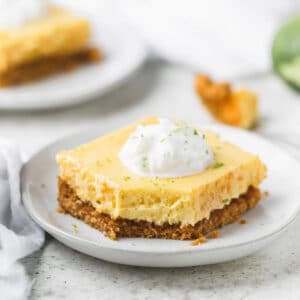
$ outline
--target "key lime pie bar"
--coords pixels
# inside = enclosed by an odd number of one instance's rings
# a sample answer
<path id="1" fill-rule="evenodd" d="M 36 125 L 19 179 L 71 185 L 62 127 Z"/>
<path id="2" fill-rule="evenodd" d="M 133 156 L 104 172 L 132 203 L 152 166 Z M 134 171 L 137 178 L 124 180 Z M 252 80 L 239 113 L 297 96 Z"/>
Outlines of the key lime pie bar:
<path id="1" fill-rule="evenodd" d="M 238 220 L 242 213 L 252 208 L 259 202 L 261 195 L 258 186 L 266 176 L 266 168 L 257 156 L 250 154 L 231 144 L 222 140 L 213 132 L 204 132 L 185 123 L 152 117 L 135 123 L 125 128 L 69 151 L 62 151 L 57 154 L 57 159 L 60 169 L 58 184 L 59 193 L 58 200 L 63 211 L 81 219 L 102 232 L 111 239 L 122 237 L 135 237 L 181 239 L 194 239 L 224 225 Z"/>
<path id="2" fill-rule="evenodd" d="M 46 0 L 0 0 L 0 86 L 7 86 L 39 79 L 54 73 L 72 70 L 77 66 L 83 64 L 101 60 L 101 53 L 96 49 L 88 46 L 91 33 L 88 21 L 82 18 L 74 16 L 68 12 L 60 8 L 50 6 Z"/>

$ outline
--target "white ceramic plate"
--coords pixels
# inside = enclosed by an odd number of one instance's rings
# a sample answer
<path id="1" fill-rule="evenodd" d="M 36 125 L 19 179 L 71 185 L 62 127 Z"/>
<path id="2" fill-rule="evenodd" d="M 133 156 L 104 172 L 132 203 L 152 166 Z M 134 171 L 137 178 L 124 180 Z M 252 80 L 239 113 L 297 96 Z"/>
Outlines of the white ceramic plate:
<path id="1" fill-rule="evenodd" d="M 24 167 L 21 176 L 23 199 L 28 212 L 37 223 L 54 237 L 66 245 L 79 251 L 98 258 L 117 263 L 140 266 L 163 267 L 181 267 L 215 263 L 227 261 L 248 255 L 259 249 L 277 237 L 294 219 L 300 208 L 299 196 L 300 192 L 299 178 L 300 170 L 299 164 L 283 151 L 256 135 L 240 130 L 218 125 L 205 126 L 221 134 L 222 138 L 230 141 L 249 151 L 259 154 L 268 167 L 268 177 L 262 185 L 262 190 L 267 190 L 271 193 L 267 198 L 263 199 L 257 207 L 245 215 L 248 222 L 246 225 L 234 224 L 226 226 L 220 232 L 220 238 L 208 242 L 199 246 L 190 246 L 190 241 L 178 241 L 157 239 L 125 238 L 116 241 L 112 241 L 105 237 L 99 232 L 73 217 L 57 213 L 55 209 L 59 206 L 56 199 L 57 191 L 56 182 L 58 173 L 58 169 L 55 162 L 55 155 L 58 150 L 68 149 L 90 140 L 112 130 L 112 128 L 92 129 L 87 132 L 63 139 L 45 148 L 35 155 Z M 74 231 L 73 224 L 77 224 L 78 232 Z"/>
<path id="2" fill-rule="evenodd" d="M 147 55 L 144 46 L 136 37 L 132 32 L 120 26 L 112 26 L 105 22 L 101 23 L 101 17 L 97 21 L 92 22 L 93 34 L 92 44 L 98 47 L 104 52 L 105 59 L 97 64 L 82 66 L 70 73 L 55 75 L 36 82 L 13 87 L 5 88 L 0 88 L 0 109 L 5 110 L 23 110 L 46 109 L 72 105 L 99 97 L 110 90 L 123 82 L 139 68 L 143 63 Z"/>

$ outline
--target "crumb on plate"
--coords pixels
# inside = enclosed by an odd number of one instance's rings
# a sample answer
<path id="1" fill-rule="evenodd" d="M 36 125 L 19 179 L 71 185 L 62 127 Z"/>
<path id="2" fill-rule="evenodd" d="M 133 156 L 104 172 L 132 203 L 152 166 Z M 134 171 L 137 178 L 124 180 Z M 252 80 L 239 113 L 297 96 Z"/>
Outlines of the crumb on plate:
<path id="1" fill-rule="evenodd" d="M 238 222 L 243 225 L 243 224 L 247 224 L 248 223 L 247 220 L 243 219 L 242 219 Z"/>
<path id="2" fill-rule="evenodd" d="M 200 237 L 190 243 L 191 246 L 195 246 L 205 243 L 207 241 L 205 236 L 200 236 Z"/>
<path id="3" fill-rule="evenodd" d="M 60 205 L 56 210 L 57 214 L 58 213 L 64 214 L 65 212 L 65 211 Z"/>
<path id="4" fill-rule="evenodd" d="M 79 232 L 78 227 L 76 224 L 72 224 L 72 228 L 75 234 L 76 233 L 77 234 Z"/>
<path id="5" fill-rule="evenodd" d="M 220 235 L 219 231 L 215 230 L 213 231 L 212 232 L 208 234 L 208 238 L 211 239 L 215 239 L 219 237 Z"/>

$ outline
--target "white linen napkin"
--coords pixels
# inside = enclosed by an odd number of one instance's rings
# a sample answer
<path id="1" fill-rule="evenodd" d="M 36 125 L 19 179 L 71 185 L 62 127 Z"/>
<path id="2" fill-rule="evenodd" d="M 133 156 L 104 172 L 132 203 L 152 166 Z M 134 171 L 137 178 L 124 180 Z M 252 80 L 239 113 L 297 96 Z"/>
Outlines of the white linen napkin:
<path id="1" fill-rule="evenodd" d="M 26 273 L 23 266 L 17 261 L 40 248 L 44 241 L 44 233 L 30 218 L 24 208 L 21 200 L 20 187 L 20 172 L 22 164 L 21 158 L 18 149 L 13 143 L 0 139 L 0 289 L 0 299 L 11 300 L 21 300 L 26 299 L 30 291 L 31 286 L 31 282 Z"/>
<path id="2" fill-rule="evenodd" d="M 195 71 L 208 73 L 219 79 L 228 79 L 250 74 L 262 73 L 271 70 L 271 47 L 275 32 L 286 19 L 299 11 L 299 0 L 209 0 L 192 0 L 188 1 L 174 0 L 149 0 L 145 1 L 135 0 L 115 0 L 115 8 L 124 19 L 123 21 L 130 24 L 140 35 L 147 45 L 153 50 L 154 54 L 169 61 L 185 65 Z"/>

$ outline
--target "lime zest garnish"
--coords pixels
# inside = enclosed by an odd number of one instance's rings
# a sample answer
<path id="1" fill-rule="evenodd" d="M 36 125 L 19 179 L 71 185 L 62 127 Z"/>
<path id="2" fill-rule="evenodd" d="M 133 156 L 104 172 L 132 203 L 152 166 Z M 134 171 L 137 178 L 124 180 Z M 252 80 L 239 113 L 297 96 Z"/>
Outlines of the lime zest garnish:
<path id="1" fill-rule="evenodd" d="M 99 159 L 98 161 L 97 159 L 96 163 L 97 167 L 101 167 L 102 165 L 102 164 Z"/>
<path id="2" fill-rule="evenodd" d="M 131 179 L 131 177 L 129 176 L 125 176 L 123 177 L 124 181 L 127 181 Z"/>
<path id="3" fill-rule="evenodd" d="M 230 204 L 229 203 L 229 199 L 225 198 L 227 199 L 223 199 L 222 202 L 224 205 Z"/>
<path id="4" fill-rule="evenodd" d="M 142 158 L 142 166 L 144 169 L 147 168 L 148 164 L 148 159 L 146 156 Z"/>
<path id="5" fill-rule="evenodd" d="M 215 164 L 213 166 L 214 169 L 220 168 L 220 167 L 224 166 L 224 163 L 220 162 L 215 162 Z"/>

